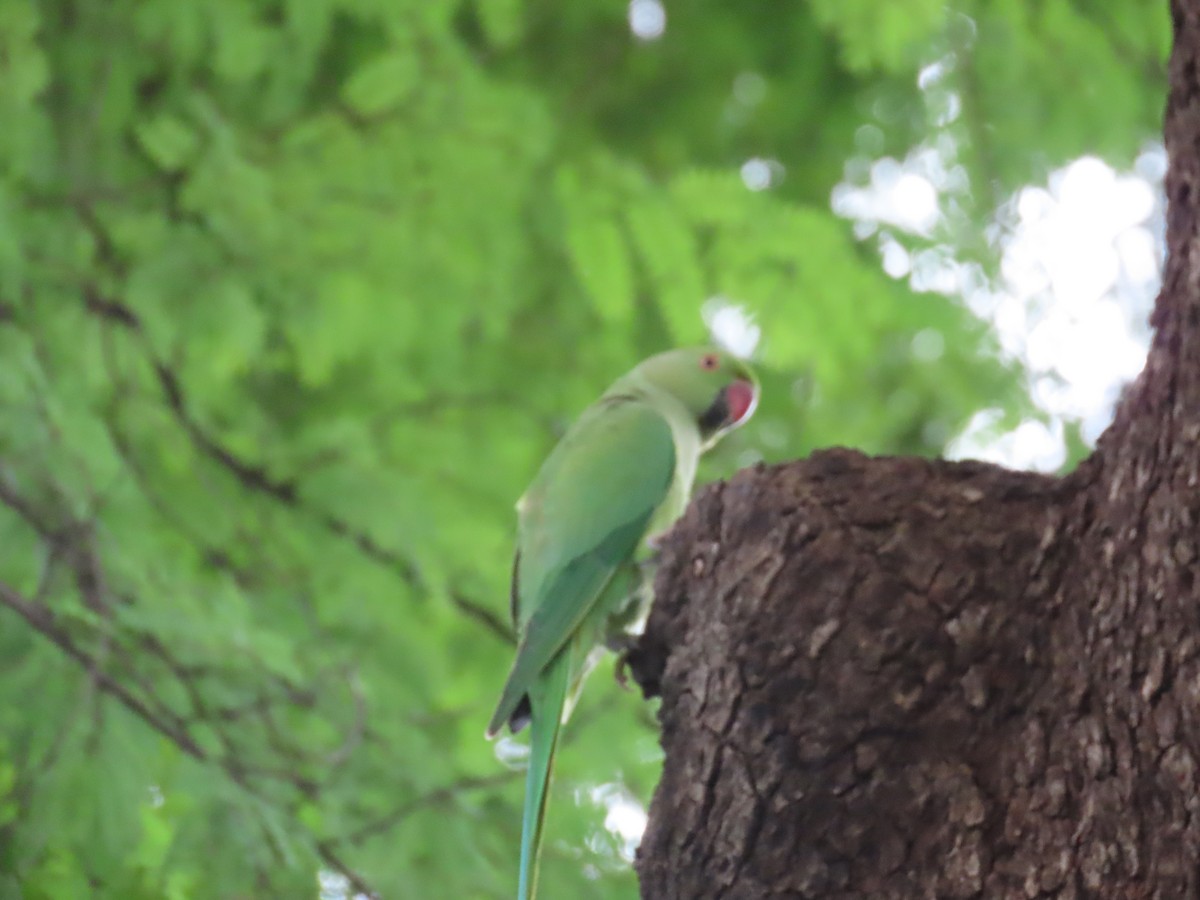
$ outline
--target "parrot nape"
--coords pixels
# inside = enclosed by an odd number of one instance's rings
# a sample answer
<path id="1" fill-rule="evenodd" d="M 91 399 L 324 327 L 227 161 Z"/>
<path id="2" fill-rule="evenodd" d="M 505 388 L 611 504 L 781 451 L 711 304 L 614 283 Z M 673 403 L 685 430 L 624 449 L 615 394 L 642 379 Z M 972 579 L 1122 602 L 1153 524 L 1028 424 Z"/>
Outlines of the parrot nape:
<path id="1" fill-rule="evenodd" d="M 641 618 L 645 604 L 637 564 L 649 554 L 644 539 L 668 528 L 686 507 L 700 455 L 727 431 L 747 421 L 758 402 L 758 382 L 744 362 L 716 348 L 670 350 L 647 359 L 617 381 L 577 419 L 550 454 L 517 504 L 518 531 L 511 590 L 511 614 L 519 636 L 517 655 L 486 734 L 493 738 L 506 722 L 514 734 L 531 721 L 532 727 L 521 840 L 518 899 L 529 900 L 534 895 L 547 789 L 560 726 L 569 713 L 583 679 L 604 643 L 617 647 L 625 630 Z"/>

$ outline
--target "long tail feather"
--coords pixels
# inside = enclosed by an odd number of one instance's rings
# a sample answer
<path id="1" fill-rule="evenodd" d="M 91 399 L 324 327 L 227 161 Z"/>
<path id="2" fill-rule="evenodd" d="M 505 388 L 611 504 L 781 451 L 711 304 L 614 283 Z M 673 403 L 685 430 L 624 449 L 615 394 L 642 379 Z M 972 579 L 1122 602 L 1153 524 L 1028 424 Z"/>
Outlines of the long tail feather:
<path id="1" fill-rule="evenodd" d="M 532 716 L 530 754 L 523 814 L 518 900 L 532 900 L 535 894 L 540 850 L 548 789 L 570 674 L 570 649 L 560 654 L 542 673 L 531 693 Z"/>

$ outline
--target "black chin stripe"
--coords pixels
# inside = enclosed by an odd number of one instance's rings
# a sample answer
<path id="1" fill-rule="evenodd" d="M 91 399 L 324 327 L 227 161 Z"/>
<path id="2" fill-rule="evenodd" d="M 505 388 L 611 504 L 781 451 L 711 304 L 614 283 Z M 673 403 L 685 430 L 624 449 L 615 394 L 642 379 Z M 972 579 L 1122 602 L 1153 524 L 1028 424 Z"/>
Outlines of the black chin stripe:
<path id="1" fill-rule="evenodd" d="M 698 425 L 701 433 L 706 435 L 715 432 L 727 422 L 729 415 L 729 410 L 726 398 L 726 393 L 723 388 L 716 396 L 712 403 L 705 411 L 698 420 Z"/>

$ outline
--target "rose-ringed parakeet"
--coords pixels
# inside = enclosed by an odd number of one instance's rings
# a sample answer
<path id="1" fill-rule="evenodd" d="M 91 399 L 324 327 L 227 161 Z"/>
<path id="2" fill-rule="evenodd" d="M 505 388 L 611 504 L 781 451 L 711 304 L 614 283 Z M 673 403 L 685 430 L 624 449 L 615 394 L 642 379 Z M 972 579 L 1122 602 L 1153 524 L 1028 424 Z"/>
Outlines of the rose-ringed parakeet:
<path id="1" fill-rule="evenodd" d="M 597 652 L 641 617 L 643 602 L 637 563 L 649 553 L 644 539 L 665 529 L 685 510 L 700 455 L 725 432 L 749 419 L 758 400 L 757 382 L 750 370 L 737 358 L 714 348 L 672 350 L 649 358 L 618 380 L 580 416 L 547 458 L 518 504 L 518 532 L 511 593 L 511 614 L 520 638 L 516 658 L 486 733 L 492 738 L 507 721 L 513 733 L 532 722 L 520 858 L 518 900 L 529 900 L 534 894 L 547 790 L 559 729 Z"/>

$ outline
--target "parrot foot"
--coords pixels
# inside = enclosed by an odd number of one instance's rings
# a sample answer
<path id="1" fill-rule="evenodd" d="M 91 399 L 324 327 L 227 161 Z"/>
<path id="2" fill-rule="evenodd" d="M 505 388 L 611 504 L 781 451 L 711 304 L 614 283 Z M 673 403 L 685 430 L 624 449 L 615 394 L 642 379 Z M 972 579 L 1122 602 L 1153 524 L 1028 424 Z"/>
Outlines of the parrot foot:
<path id="1" fill-rule="evenodd" d="M 615 679 L 622 690 L 629 691 L 631 688 L 626 671 L 628 667 L 628 653 L 621 653 L 618 658 L 615 669 Z"/>
<path id="2" fill-rule="evenodd" d="M 618 633 L 609 636 L 606 640 L 606 646 L 618 656 L 614 673 L 616 681 L 623 690 L 631 690 L 626 672 L 628 665 L 628 657 L 635 647 L 640 635 L 625 633 Z"/>

